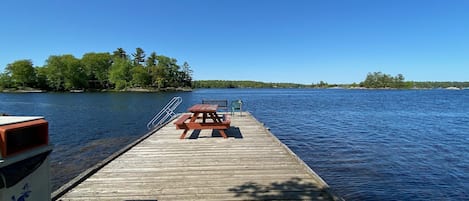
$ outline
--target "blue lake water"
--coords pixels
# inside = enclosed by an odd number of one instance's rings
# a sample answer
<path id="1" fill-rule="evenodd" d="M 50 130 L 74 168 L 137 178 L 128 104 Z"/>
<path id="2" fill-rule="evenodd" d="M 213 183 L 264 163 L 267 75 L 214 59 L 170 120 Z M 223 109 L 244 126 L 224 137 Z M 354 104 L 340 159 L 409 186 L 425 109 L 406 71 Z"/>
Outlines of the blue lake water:
<path id="1" fill-rule="evenodd" d="M 157 93 L 74 93 L 0 94 L 0 112 L 12 115 L 35 115 L 44 116 L 50 122 L 49 131 L 51 143 L 55 146 L 51 158 L 53 188 L 55 189 L 81 172 L 146 133 L 146 122 L 174 96 L 181 96 L 185 102 L 179 107 L 179 112 L 183 112 L 191 105 L 199 102 L 203 99 L 243 99 L 245 108 L 249 111 L 260 121 L 270 128 L 272 133 L 295 152 L 337 192 L 347 200 L 469 200 L 469 90 L 323 90 L 301 89 L 204 89 L 191 92 Z"/>

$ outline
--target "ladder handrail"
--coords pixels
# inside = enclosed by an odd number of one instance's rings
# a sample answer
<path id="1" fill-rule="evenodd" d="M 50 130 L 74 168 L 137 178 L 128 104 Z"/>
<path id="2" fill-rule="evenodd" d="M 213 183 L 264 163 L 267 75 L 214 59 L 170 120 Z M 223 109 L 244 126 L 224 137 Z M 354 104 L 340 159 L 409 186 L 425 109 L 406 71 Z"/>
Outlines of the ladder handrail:
<path id="1" fill-rule="evenodd" d="M 177 114 L 173 111 L 182 103 L 182 98 L 180 97 L 173 97 L 166 105 L 163 109 L 161 109 L 159 113 L 158 113 L 148 122 L 147 127 L 149 129 L 150 129 L 156 126 L 160 125 L 164 123 L 168 120 L 173 116 Z"/>

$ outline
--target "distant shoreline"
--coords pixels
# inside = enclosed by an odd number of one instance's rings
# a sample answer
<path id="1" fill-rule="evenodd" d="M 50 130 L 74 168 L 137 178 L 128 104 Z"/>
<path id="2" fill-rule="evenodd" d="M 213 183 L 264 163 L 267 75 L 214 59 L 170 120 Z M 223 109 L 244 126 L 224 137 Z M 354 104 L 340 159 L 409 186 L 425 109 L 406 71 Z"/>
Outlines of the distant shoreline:
<path id="1" fill-rule="evenodd" d="M 469 87 L 423 87 L 401 88 L 373 88 L 359 87 L 347 85 L 332 86 L 318 87 L 313 87 L 306 85 L 296 85 L 298 86 L 277 87 L 279 86 L 263 87 L 247 87 L 243 86 L 233 87 L 209 87 L 187 88 L 178 88 L 172 87 L 156 89 L 157 88 L 128 88 L 120 90 L 108 89 L 97 90 L 83 89 L 78 89 L 66 91 L 50 91 L 32 88 L 22 89 L 12 89 L 12 88 L 0 90 L 0 93 L 46 93 L 50 92 L 55 93 L 75 93 L 94 92 L 98 93 L 103 92 L 129 92 L 146 93 L 169 92 L 191 92 L 198 89 L 337 89 L 360 90 L 469 90 Z"/>

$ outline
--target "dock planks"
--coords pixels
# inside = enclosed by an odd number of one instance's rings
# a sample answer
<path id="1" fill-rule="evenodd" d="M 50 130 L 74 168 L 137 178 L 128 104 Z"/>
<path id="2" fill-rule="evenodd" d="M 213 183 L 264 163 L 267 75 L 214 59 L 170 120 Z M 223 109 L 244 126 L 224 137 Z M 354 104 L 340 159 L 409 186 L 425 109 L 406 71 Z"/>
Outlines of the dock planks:
<path id="1" fill-rule="evenodd" d="M 249 113 L 243 111 L 243 116 L 237 114 L 232 117 L 231 128 L 227 130 L 228 139 L 223 139 L 217 131 L 206 130 L 196 131 L 189 131 L 186 139 L 180 140 L 181 130 L 177 130 L 172 122 L 163 127 L 115 159 L 108 163 L 98 171 L 64 194 L 58 200 L 154 200 L 162 201 L 167 200 L 343 200 L 332 192 L 324 181 L 317 175 Z"/>

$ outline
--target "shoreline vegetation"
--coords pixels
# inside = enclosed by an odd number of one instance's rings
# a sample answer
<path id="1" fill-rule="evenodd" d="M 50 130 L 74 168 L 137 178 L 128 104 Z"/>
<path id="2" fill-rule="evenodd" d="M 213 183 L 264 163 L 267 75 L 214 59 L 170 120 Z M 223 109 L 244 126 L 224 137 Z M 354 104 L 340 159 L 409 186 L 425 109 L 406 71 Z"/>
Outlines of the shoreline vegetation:
<path id="1" fill-rule="evenodd" d="M 426 90 L 430 89 L 451 90 L 469 90 L 469 82 L 406 82 L 406 87 L 401 88 L 387 87 L 365 87 L 360 84 L 328 84 L 324 82 L 316 84 L 306 85 L 308 84 L 282 83 L 271 83 L 252 81 L 241 81 L 219 80 L 202 80 L 198 81 L 192 81 L 192 87 L 178 87 L 156 88 L 141 88 L 143 87 L 126 88 L 118 90 L 114 89 L 104 89 L 98 90 L 84 89 L 65 91 L 58 91 L 61 92 L 80 93 L 85 92 L 145 92 L 143 93 L 162 92 L 176 91 L 185 92 L 190 92 L 196 89 L 207 89 L 211 88 L 216 89 L 245 88 L 276 88 L 280 89 L 285 88 L 322 89 L 350 89 L 352 90 L 356 89 L 367 90 L 395 90 L 399 89 L 408 90 Z M 0 88 L 0 93 L 38 93 L 55 92 L 41 89 L 26 87 L 21 87 L 19 88 Z"/>
<path id="2" fill-rule="evenodd" d="M 250 81 L 237 81 L 215 80 L 203 80 L 201 81 L 194 81 L 193 84 L 197 90 L 197 88 L 300 88 L 323 89 L 358 89 L 381 90 L 387 90 L 406 89 L 410 90 L 415 89 L 447 89 L 452 90 L 465 89 L 469 89 L 469 82 L 407 82 L 408 87 L 366 87 L 360 84 L 328 84 L 324 82 L 320 84 L 312 84 L 310 85 L 306 84 L 284 83 L 269 83 Z M 246 82 L 252 82 L 252 84 L 246 84 Z"/>
<path id="3" fill-rule="evenodd" d="M 33 67 L 32 61 L 27 59 L 15 61 L 7 65 L 4 72 L 0 74 L 0 92 L 25 93 L 58 92 L 69 92 L 73 93 L 90 92 L 153 92 L 176 91 L 189 91 L 200 88 L 314 88 L 375 89 L 469 89 L 469 82 L 424 82 L 406 81 L 402 73 L 394 76 L 380 72 L 368 73 L 364 81 L 350 84 L 330 84 L 324 81 L 310 84 L 282 83 L 271 83 L 252 81 L 208 80 L 192 80 L 193 72 L 186 61 L 182 66 L 177 64 L 177 60 L 163 55 L 157 55 L 154 51 L 147 58 L 143 49 L 137 48 L 130 56 L 123 48 L 117 48 L 112 54 L 108 52 L 98 53 L 86 53 L 80 58 L 76 58 L 72 55 L 50 55 L 43 66 Z"/>
<path id="4" fill-rule="evenodd" d="M 285 83 L 270 83 L 251 81 L 238 81 L 216 80 L 203 80 L 193 81 L 192 84 L 193 88 L 307 88 L 320 89 L 324 88 L 333 89 L 341 88 L 346 89 L 450 89 L 454 90 L 461 89 L 469 89 L 469 82 L 436 82 L 428 81 L 424 82 L 410 81 L 405 81 L 404 75 L 400 74 L 393 76 L 379 72 L 375 72 L 371 73 L 368 73 L 364 81 L 359 83 L 345 84 L 332 84 L 322 81 L 318 83 L 307 84 Z"/>
<path id="5" fill-rule="evenodd" d="M 186 90 L 192 88 L 192 70 L 187 62 L 179 65 L 176 59 L 162 55 L 158 55 L 153 51 L 147 58 L 142 48 L 136 48 L 134 53 L 129 54 L 122 48 L 117 48 L 113 53 L 105 52 L 97 53 L 93 52 L 85 53 L 80 59 L 70 54 L 60 55 L 50 55 L 43 66 L 34 66 L 32 61 L 27 59 L 19 60 L 13 62 L 7 65 L 3 73 L 0 73 L 0 91 L 9 92 L 41 92 L 45 91 L 64 92 L 105 91 L 153 91 Z"/>

